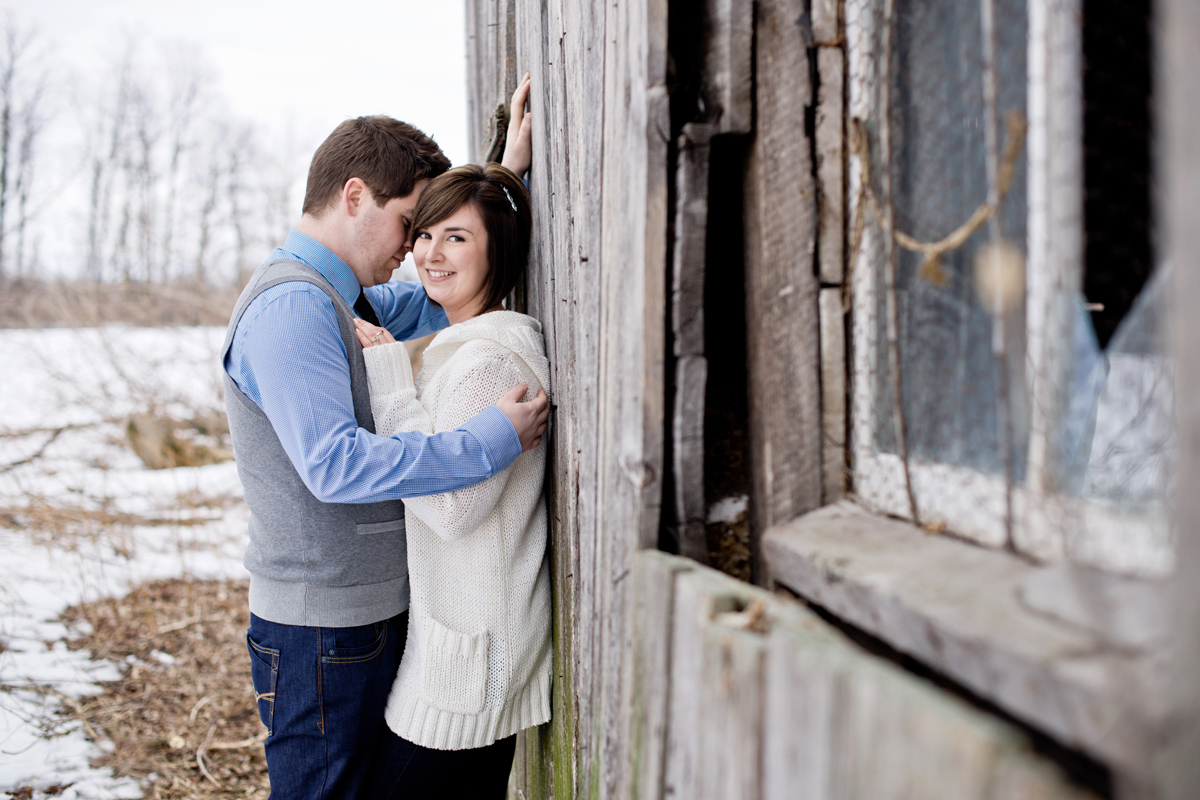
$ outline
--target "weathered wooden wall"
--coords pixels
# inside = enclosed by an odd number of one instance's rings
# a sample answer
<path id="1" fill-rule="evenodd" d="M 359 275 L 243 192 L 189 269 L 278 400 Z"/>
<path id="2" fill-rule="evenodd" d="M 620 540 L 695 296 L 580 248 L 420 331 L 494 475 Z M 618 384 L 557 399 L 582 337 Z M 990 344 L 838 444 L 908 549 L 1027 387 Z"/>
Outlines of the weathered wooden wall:
<path id="1" fill-rule="evenodd" d="M 1057 770 L 1029 753 L 1027 741 L 1012 729 L 892 665 L 868 655 L 806 608 L 682 558 L 649 551 L 637 555 L 633 577 L 638 643 L 631 656 L 639 717 L 631 738 L 635 744 L 634 790 L 621 797 L 761 800 L 857 798 L 989 798 L 993 800 L 1078 799 L 1090 796 L 1066 783 Z"/>
<path id="2" fill-rule="evenodd" d="M 808 47 L 801 24 L 808 11 L 803 0 L 764 0 L 755 4 L 755 73 L 757 118 L 746 172 L 745 195 L 746 270 L 750 415 L 752 551 L 757 552 L 757 533 L 820 506 L 822 489 L 820 390 L 819 286 L 813 262 L 817 243 L 816 190 L 812 166 L 812 141 L 806 133 L 806 109 L 814 103 Z M 760 578 L 761 568 L 754 563 L 753 575 Z"/>
<path id="3" fill-rule="evenodd" d="M 701 205 L 709 135 L 749 136 L 744 188 L 754 517 L 758 529 L 790 519 L 841 495 L 844 376 L 834 366 L 842 357 L 841 269 L 843 171 L 839 2 L 705 0 L 709 31 L 720 31 L 706 51 L 705 87 L 722 109 L 673 145 L 668 91 L 667 0 L 592 3 L 579 0 L 467 0 L 472 149 L 483 158 L 493 137 L 489 117 L 527 69 L 532 74 L 534 246 L 522 303 L 543 324 L 552 370 L 552 457 L 547 473 L 554 593 L 554 717 L 550 724 L 520 737 L 511 798 L 601 798 L 964 797 L 1076 797 L 1057 770 L 1030 754 L 1021 734 L 870 655 L 801 607 L 684 559 L 658 553 L 665 435 L 672 429 L 663 366 L 674 352 L 679 386 L 702 391 L 700 335 L 678 319 L 668 328 L 667 304 L 704 301 L 669 293 L 703 251 L 704 226 L 742 222 L 706 219 Z M 697 414 L 674 396 L 674 414 L 687 417 L 694 459 Z M 677 501 L 688 523 L 702 510 L 703 495 Z M 817 103 L 817 147 L 808 134 L 805 114 Z"/>
<path id="4" fill-rule="evenodd" d="M 534 156 L 530 177 L 536 235 L 526 296 L 527 311 L 542 320 L 553 371 L 552 458 L 547 482 L 552 524 L 556 663 L 552 728 L 523 740 L 516 777 L 526 796 L 624 796 L 627 778 L 632 622 L 630 592 L 634 552 L 657 542 L 662 471 L 663 369 L 667 185 L 666 2 L 655 0 L 597 4 L 558 0 L 467 0 L 469 74 L 474 152 L 482 155 L 488 140 L 487 114 L 511 92 L 518 75 L 528 70 L 533 80 Z"/>
<path id="5" fill-rule="evenodd" d="M 1162 797 L 1178 800 L 1200 796 L 1200 670 L 1200 590 L 1200 491 L 1196 491 L 1200 462 L 1200 354 L 1200 325 L 1194 309 L 1200 294 L 1200 153 L 1194 141 L 1200 122 L 1200 6 L 1191 0 L 1164 0 L 1160 4 L 1163 54 L 1159 61 L 1158 91 L 1163 100 L 1158 119 L 1162 139 L 1157 170 L 1163 190 L 1159 199 L 1165 209 L 1164 249 L 1174 272 L 1174 340 L 1177 365 L 1176 385 L 1177 397 L 1189 399 L 1178 410 L 1180 452 L 1177 470 L 1180 477 L 1176 512 L 1177 558 L 1174 672 L 1174 704 L 1184 712 L 1180 733 L 1166 757 Z"/>

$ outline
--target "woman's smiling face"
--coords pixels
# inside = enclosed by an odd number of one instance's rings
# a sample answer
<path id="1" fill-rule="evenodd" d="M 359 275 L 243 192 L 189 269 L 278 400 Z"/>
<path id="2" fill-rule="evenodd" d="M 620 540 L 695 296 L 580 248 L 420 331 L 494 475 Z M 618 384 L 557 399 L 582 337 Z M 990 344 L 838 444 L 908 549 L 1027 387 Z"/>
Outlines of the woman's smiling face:
<path id="1" fill-rule="evenodd" d="M 490 269 L 488 258 L 488 237 L 485 225 L 473 203 L 467 203 L 447 218 L 427 228 L 417 231 L 413 249 L 413 254 L 420 278 L 428 296 L 443 307 L 451 324 L 469 319 L 490 309 L 482 308 L 485 286 Z"/>

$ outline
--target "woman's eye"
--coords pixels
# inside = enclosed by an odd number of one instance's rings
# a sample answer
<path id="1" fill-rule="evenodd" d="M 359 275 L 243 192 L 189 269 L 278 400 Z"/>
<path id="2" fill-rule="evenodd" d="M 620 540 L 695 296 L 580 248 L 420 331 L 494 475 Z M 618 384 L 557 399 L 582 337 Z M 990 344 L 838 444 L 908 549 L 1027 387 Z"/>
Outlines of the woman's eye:
<path id="1" fill-rule="evenodd" d="M 417 234 L 417 238 L 422 239 L 429 239 L 431 238 L 428 231 L 422 231 Z"/>
<path id="2" fill-rule="evenodd" d="M 454 234 L 448 237 L 449 241 L 454 241 L 459 242 L 466 241 L 461 236 Z"/>

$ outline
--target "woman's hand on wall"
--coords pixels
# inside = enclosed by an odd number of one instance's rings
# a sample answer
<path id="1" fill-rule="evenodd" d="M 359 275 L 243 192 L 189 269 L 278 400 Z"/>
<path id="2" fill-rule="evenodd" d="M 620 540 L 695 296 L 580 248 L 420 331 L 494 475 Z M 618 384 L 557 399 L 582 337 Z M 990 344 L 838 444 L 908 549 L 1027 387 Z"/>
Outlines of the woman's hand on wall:
<path id="1" fill-rule="evenodd" d="M 530 89 L 530 76 L 527 72 L 512 96 L 505 149 L 501 164 L 519 177 L 523 177 L 530 167 L 532 154 L 531 133 L 531 124 L 532 114 L 525 111 Z"/>

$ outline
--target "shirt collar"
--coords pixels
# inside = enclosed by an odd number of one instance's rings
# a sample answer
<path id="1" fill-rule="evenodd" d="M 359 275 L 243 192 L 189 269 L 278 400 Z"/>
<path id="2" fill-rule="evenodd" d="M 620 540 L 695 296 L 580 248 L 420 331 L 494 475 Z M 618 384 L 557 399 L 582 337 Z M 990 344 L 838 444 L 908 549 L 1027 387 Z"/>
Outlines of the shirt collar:
<path id="1" fill-rule="evenodd" d="M 272 254 L 272 258 L 292 258 L 298 260 L 314 269 L 325 278 L 348 304 L 353 305 L 362 291 L 359 281 L 349 266 L 338 256 L 318 241 L 296 230 L 291 229 L 283 245 Z"/>

